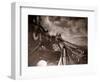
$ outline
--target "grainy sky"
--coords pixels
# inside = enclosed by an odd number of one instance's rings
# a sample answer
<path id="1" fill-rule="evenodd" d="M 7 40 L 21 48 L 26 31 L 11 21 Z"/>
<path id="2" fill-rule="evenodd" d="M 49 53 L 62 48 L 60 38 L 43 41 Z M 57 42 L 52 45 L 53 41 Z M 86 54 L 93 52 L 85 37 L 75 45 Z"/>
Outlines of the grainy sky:
<path id="1" fill-rule="evenodd" d="M 87 37 L 88 39 L 87 32 L 87 18 L 83 17 L 85 18 L 77 17 L 63 17 L 51 16 L 53 17 L 49 16 L 42 16 L 42 26 L 46 29 L 48 29 L 50 35 L 57 35 L 55 34 L 60 33 L 63 39 L 70 42 L 75 44 L 78 45 L 83 46 L 87 46 Z"/>

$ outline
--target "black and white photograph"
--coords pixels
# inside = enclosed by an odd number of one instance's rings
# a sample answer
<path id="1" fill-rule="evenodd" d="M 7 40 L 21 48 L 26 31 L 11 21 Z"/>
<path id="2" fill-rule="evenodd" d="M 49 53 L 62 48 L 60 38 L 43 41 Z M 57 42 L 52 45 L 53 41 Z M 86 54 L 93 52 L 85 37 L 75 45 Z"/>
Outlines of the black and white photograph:
<path id="1" fill-rule="evenodd" d="M 50 78 L 50 79 L 55 77 L 59 80 L 58 78 L 67 77 L 71 76 L 71 78 L 74 76 L 84 76 L 95 74 L 97 74 L 97 69 L 99 64 L 98 61 L 99 59 L 97 50 L 99 50 L 95 47 L 98 46 L 99 47 L 97 38 L 99 37 L 97 26 L 97 20 L 96 16 L 97 14 L 97 10 L 93 7 L 81 6 L 77 5 L 77 6 L 58 4 L 50 4 L 24 3 L 12 3 L 11 14 L 11 65 L 11 77 L 14 79 L 19 79 L 17 80 L 23 79 L 28 80 L 32 79 L 45 78 Z"/>
<path id="2" fill-rule="evenodd" d="M 67 65 L 71 65 L 88 64 L 88 18 L 86 17 L 79 17 L 61 16 L 54 16 L 36 15 L 28 15 L 28 65 L 29 67 L 36 66 L 52 66 Z"/>

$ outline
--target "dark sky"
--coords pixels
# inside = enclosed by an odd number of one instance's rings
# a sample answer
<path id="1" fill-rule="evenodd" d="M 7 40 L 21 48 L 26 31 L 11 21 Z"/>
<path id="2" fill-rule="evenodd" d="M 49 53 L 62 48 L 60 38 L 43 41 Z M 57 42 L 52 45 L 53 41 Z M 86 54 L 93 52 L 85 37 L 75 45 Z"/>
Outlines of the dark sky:
<path id="1" fill-rule="evenodd" d="M 88 26 L 87 21 L 88 19 L 84 17 L 55 17 L 57 16 L 53 17 L 54 16 L 51 17 L 47 16 L 43 16 L 42 19 L 43 19 L 42 22 L 43 20 L 42 25 L 43 27 L 48 29 L 49 30 L 49 34 L 52 35 L 57 35 L 55 34 L 60 33 L 63 39 L 72 43 L 77 44 L 75 45 L 86 46 L 87 44 L 87 36 L 88 38 L 87 33 L 87 24 Z"/>

